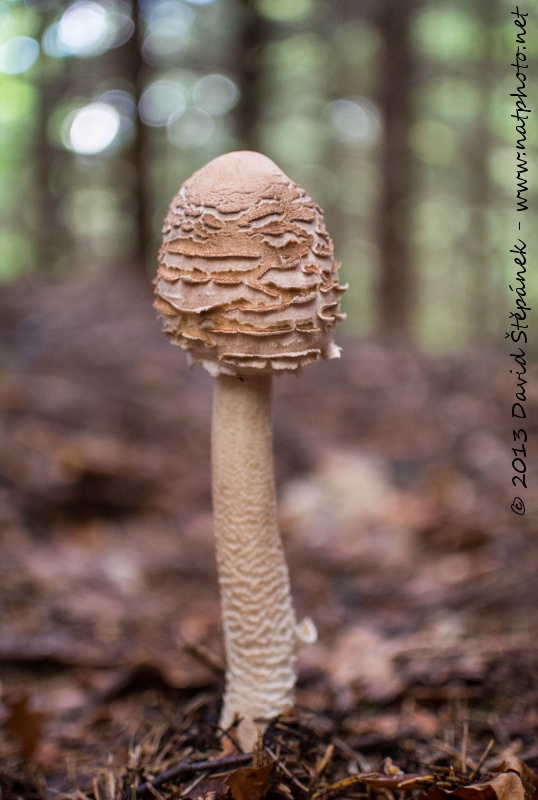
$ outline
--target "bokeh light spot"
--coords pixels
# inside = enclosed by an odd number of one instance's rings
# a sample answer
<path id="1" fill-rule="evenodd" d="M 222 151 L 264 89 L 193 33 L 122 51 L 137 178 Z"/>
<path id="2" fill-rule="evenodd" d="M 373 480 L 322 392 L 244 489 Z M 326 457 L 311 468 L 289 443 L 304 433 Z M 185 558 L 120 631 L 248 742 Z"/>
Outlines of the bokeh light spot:
<path id="1" fill-rule="evenodd" d="M 62 137 L 66 147 L 82 155 L 91 155 L 99 153 L 107 149 L 112 143 L 120 131 L 120 117 L 116 109 L 107 104 L 97 102 L 88 105 L 70 114 L 65 123 Z"/>
<path id="2" fill-rule="evenodd" d="M 165 126 L 172 115 L 177 117 L 185 110 L 186 102 L 179 83 L 171 80 L 158 80 L 149 85 L 144 91 L 140 99 L 139 108 L 140 117 L 145 124 L 156 127 Z"/>
<path id="3" fill-rule="evenodd" d="M 261 13 L 269 19 L 281 23 L 291 23 L 296 22 L 305 18 L 311 13 L 313 5 L 312 0 L 293 0 L 293 3 L 289 0 L 258 0 L 258 7 Z"/>
<path id="4" fill-rule="evenodd" d="M 193 88 L 193 98 L 195 105 L 211 114 L 217 115 L 226 113 L 234 107 L 238 100 L 239 94 L 236 84 L 232 80 L 221 74 L 210 74 L 203 77 L 197 82 Z"/>
<path id="5" fill-rule="evenodd" d="M 171 28 L 160 27 L 147 35 L 144 39 L 142 46 L 142 54 L 145 61 L 149 64 L 156 67 L 164 66 L 172 64 L 176 61 L 178 56 L 187 46 L 187 40 L 185 36 Z"/>
<path id="6" fill-rule="evenodd" d="M 149 30 L 154 30 L 156 27 L 163 26 L 183 34 L 187 33 L 195 22 L 196 16 L 194 11 L 179 0 L 150 0 L 150 2 L 142 5 L 141 13 Z"/>
<path id="7" fill-rule="evenodd" d="M 443 166 L 451 164 L 454 160 L 456 152 L 456 137 L 453 131 L 445 125 L 435 120 L 425 119 L 414 124 L 411 129 L 410 136 L 410 145 L 416 156 L 426 163 L 435 166 Z"/>
<path id="8" fill-rule="evenodd" d="M 365 98 L 355 98 L 351 99 L 339 99 L 326 105 L 324 110 L 330 121 L 332 127 L 337 138 L 344 143 L 366 143 L 376 139 L 381 127 L 379 113 L 375 105 Z"/>
<path id="9" fill-rule="evenodd" d="M 109 18 L 106 9 L 99 4 L 91 1 L 81 0 L 68 7 L 63 13 L 57 29 L 57 40 L 59 48 L 67 54 L 76 55 L 87 55 L 99 53 L 109 46 L 112 32 Z"/>
<path id="10" fill-rule="evenodd" d="M 110 89 L 100 95 L 97 100 L 101 103 L 114 107 L 120 115 L 128 119 L 133 120 L 136 116 L 136 104 L 134 96 L 130 92 L 120 89 Z"/>
<path id="11" fill-rule="evenodd" d="M 187 46 L 189 33 L 195 20 L 195 12 L 179 0 L 153 0 L 142 6 L 142 14 L 144 18 L 146 31 L 142 47 L 142 54 L 145 61 L 153 66 L 159 67 L 174 63 Z"/>
<path id="12" fill-rule="evenodd" d="M 35 39 L 25 36 L 15 36 L 3 43 L 0 47 L 0 71 L 4 73 L 13 75 L 23 73 L 33 66 L 39 55 L 39 44 Z"/>

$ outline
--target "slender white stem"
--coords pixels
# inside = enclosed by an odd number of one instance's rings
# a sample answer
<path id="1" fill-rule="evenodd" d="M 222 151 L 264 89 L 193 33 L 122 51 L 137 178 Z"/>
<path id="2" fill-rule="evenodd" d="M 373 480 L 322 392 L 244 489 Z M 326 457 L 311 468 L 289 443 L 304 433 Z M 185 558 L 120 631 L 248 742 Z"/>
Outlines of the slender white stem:
<path id="1" fill-rule="evenodd" d="M 213 413 L 212 440 L 213 500 L 224 635 L 227 659 L 226 687 L 221 722 L 223 728 L 229 727 L 237 716 L 243 719 L 237 734 L 242 749 L 250 750 L 256 742 L 258 728 L 264 729 L 269 720 L 291 707 L 296 676 L 295 668 L 296 627 L 290 592 L 288 572 L 278 527 L 273 465 L 271 419 L 271 376 L 241 378 L 219 375 L 216 379 Z"/>

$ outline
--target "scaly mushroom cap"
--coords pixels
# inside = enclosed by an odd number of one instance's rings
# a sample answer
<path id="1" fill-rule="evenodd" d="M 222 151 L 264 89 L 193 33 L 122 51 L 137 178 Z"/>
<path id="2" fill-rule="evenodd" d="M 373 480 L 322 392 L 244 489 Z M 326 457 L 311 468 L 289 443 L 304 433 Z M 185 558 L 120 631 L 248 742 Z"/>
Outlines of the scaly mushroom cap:
<path id="1" fill-rule="evenodd" d="M 155 305 L 164 320 L 164 331 L 173 343 L 188 351 L 192 361 L 201 362 L 211 374 L 262 374 L 274 371 L 296 371 L 306 364 L 322 358 L 338 357 L 340 350 L 333 342 L 334 323 L 345 316 L 339 312 L 339 296 L 347 287 L 338 285 L 337 272 L 339 265 L 333 258 L 333 243 L 325 228 L 322 210 L 266 156 L 252 152 L 232 152 L 213 160 L 185 182 L 171 204 L 163 228 L 163 242 L 159 255 Z"/>

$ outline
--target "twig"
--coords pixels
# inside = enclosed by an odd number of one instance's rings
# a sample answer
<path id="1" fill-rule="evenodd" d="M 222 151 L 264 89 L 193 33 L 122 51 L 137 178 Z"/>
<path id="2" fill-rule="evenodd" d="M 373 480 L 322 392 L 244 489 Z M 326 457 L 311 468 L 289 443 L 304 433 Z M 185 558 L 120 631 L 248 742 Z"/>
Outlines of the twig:
<path id="1" fill-rule="evenodd" d="M 202 761 L 183 761 L 174 766 L 157 776 L 153 779 L 142 784 L 137 789 L 137 795 L 150 792 L 150 787 L 154 789 L 159 786 L 183 775 L 187 775 L 202 771 L 211 771 L 218 768 L 225 767 L 231 768 L 245 764 L 252 760 L 252 753 L 245 754 L 243 753 L 234 755 Z"/>
<path id="2" fill-rule="evenodd" d="M 331 797 L 335 796 L 343 791 L 364 781 L 365 778 L 377 778 L 380 773 L 368 773 L 358 775 L 343 779 L 329 786 L 323 788 L 316 792 L 312 796 L 312 800 L 326 800 Z"/>
<path id="3" fill-rule="evenodd" d="M 192 790 L 198 786 L 204 779 L 208 777 L 209 772 L 205 771 L 199 775 L 186 787 L 180 792 L 179 796 L 182 798 L 188 796 Z"/>
<path id="4" fill-rule="evenodd" d="M 239 754 L 243 754 L 242 748 L 237 740 L 231 733 L 238 725 L 240 720 L 238 720 L 233 722 L 231 726 L 227 729 L 224 729 L 217 725 L 217 732 L 222 735 L 226 737 L 233 746 L 238 752 Z M 252 752 L 250 755 L 252 759 L 254 754 Z"/>
<path id="5" fill-rule="evenodd" d="M 435 783 L 436 779 L 435 775 L 426 775 L 419 777 L 413 777 L 403 781 L 399 783 L 397 787 L 399 790 L 412 788 L 426 786 L 430 785 L 431 783 Z"/>
<path id="6" fill-rule="evenodd" d="M 266 746 L 264 749 L 264 751 L 283 774 L 297 786 L 304 793 L 308 794 L 308 788 L 297 779 L 290 771 L 286 766 L 285 763 L 281 762 L 278 757 L 274 754 L 270 748 Z"/>
<path id="7" fill-rule="evenodd" d="M 308 776 L 310 780 L 315 780 L 317 776 L 316 774 L 316 770 L 311 767 L 305 760 L 301 760 L 297 762 L 299 767 L 301 767 Z"/>
<path id="8" fill-rule="evenodd" d="M 474 779 L 482 767 L 488 756 L 495 742 L 496 741 L 492 738 L 488 743 L 485 749 L 474 768 L 469 777 L 470 782 Z"/>
<path id="9" fill-rule="evenodd" d="M 315 773 L 319 778 L 323 772 L 328 765 L 332 758 L 334 751 L 335 747 L 333 743 L 332 743 L 327 746 L 325 753 L 315 768 Z"/>
<path id="10" fill-rule="evenodd" d="M 199 663 L 204 666 L 220 678 L 224 677 L 225 673 L 225 667 L 220 658 L 206 647 L 200 643 L 185 641 L 181 641 L 181 647 L 184 652 L 190 656 Z"/>
<path id="11" fill-rule="evenodd" d="M 156 800 L 164 800 L 163 796 L 150 784 L 147 788 L 148 793 Z"/>
<path id="12" fill-rule="evenodd" d="M 457 752 L 457 750 L 449 745 L 441 742 L 432 743 L 438 751 L 455 759 L 460 760 L 461 754 Z M 466 759 L 466 764 L 472 767 L 473 771 L 477 769 L 477 764 L 469 758 Z"/>
<path id="13" fill-rule="evenodd" d="M 333 742 L 334 744 L 346 758 L 357 763 L 360 759 L 361 755 L 354 750 L 345 742 L 338 737 L 334 737 Z"/>
<path id="14" fill-rule="evenodd" d="M 461 769 L 464 776 L 467 772 L 467 755 L 468 737 L 469 727 L 467 719 L 463 725 L 462 749 L 461 756 Z"/>

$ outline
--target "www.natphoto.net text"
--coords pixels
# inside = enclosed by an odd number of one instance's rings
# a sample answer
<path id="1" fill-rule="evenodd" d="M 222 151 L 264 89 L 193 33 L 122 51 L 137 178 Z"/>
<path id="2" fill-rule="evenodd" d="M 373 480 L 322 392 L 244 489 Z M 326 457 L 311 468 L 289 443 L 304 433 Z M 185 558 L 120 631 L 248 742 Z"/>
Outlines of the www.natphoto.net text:
<path id="1" fill-rule="evenodd" d="M 516 91 L 509 95 L 516 98 L 516 112 L 510 116 L 517 120 L 516 130 L 518 137 L 516 144 L 516 173 L 517 211 L 523 211 L 528 209 L 528 200 L 526 194 L 528 190 L 528 180 L 526 175 L 528 171 L 528 164 L 526 148 L 527 136 L 527 123 L 531 110 L 527 105 L 527 96 L 526 87 L 528 64 L 526 53 L 526 29 L 528 13 L 520 12 L 517 6 L 516 10 L 511 12 L 515 17 L 514 24 L 519 30 L 516 36 L 517 49 L 515 59 L 511 66 L 517 70 L 515 76 L 518 82 Z"/>

